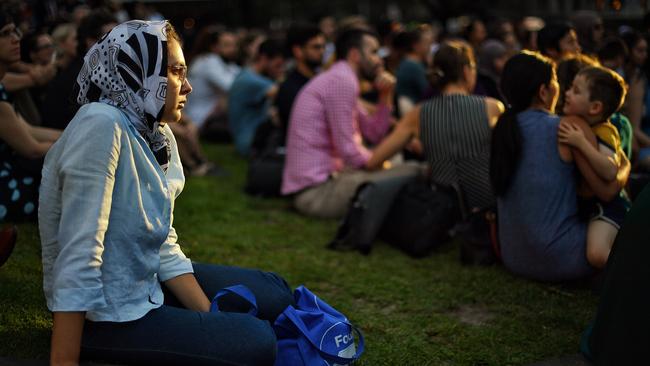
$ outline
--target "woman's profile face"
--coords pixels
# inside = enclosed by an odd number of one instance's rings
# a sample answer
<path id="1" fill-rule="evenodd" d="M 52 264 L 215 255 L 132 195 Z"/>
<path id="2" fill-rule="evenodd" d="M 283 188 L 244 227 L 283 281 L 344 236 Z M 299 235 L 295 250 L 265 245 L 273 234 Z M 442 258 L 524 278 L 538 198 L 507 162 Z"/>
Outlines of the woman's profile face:
<path id="1" fill-rule="evenodd" d="M 578 40 L 576 32 L 574 30 L 570 30 L 564 37 L 560 39 L 559 44 L 560 49 L 559 50 L 561 55 L 574 54 L 578 54 L 582 51 Z"/>
<path id="2" fill-rule="evenodd" d="M 59 46 L 67 56 L 71 57 L 75 57 L 76 56 L 77 44 L 78 44 L 77 37 L 77 32 L 78 31 L 74 30 L 59 44 Z"/>
<path id="3" fill-rule="evenodd" d="M 167 88 L 165 100 L 165 105 L 163 113 L 162 122 L 169 123 L 178 122 L 181 117 L 181 112 L 185 105 L 187 99 L 187 95 L 192 91 L 192 87 L 186 77 L 187 73 L 187 68 L 182 50 L 179 43 L 174 40 L 168 40 L 168 61 L 167 84 Z"/>

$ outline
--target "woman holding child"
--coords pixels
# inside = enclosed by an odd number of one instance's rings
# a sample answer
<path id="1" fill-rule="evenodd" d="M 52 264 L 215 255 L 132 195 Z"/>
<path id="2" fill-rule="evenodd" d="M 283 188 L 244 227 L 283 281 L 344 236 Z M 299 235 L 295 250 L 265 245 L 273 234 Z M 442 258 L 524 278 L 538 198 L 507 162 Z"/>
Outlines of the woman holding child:
<path id="1" fill-rule="evenodd" d="M 119 363 L 148 364 L 273 365 L 276 351 L 276 339 L 270 324 L 285 307 L 294 301 L 285 280 L 271 273 L 230 267 L 192 263 L 181 250 L 172 224 L 174 201 L 183 188 L 184 178 L 175 140 L 167 123 L 177 123 L 191 89 L 179 37 L 168 22 L 129 21 L 114 28 L 94 45 L 85 56 L 84 65 L 77 79 L 79 90 L 77 100 L 82 106 L 61 137 L 48 154 L 44 165 L 39 217 L 43 259 L 44 287 L 48 307 L 53 313 L 53 324 L 51 361 L 53 365 L 76 364 L 80 357 L 97 358 Z M 220 288 L 241 283 L 251 289 L 257 299 L 258 317 L 246 314 L 249 306 L 238 298 L 224 297 L 220 304 L 221 312 L 209 313 L 210 299 Z"/>
<path id="2" fill-rule="evenodd" d="M 493 134 L 490 174 L 493 189 L 496 195 L 499 218 L 499 236 L 504 264 L 513 272 L 538 280 L 559 281 L 585 277 L 605 265 L 614 237 L 607 237 L 608 242 L 587 240 L 588 225 L 578 214 L 578 200 L 579 184 L 576 180 L 576 166 L 599 201 L 610 201 L 619 193 L 629 174 L 629 161 L 623 159 L 615 163 L 607 158 L 600 160 L 594 133 L 583 119 L 575 116 L 561 118 L 553 114 L 558 95 L 558 84 L 553 61 L 538 54 L 523 52 L 510 59 L 505 67 L 501 87 L 509 107 L 499 120 Z M 606 120 L 619 104 L 612 108 L 600 100 L 596 105 L 586 104 L 594 108 L 593 112 Z M 567 102 L 571 106 L 567 113 L 583 114 L 575 95 L 576 89 L 572 88 L 571 97 Z M 611 162 L 611 166 L 605 166 L 613 175 L 603 177 L 594 160 Z M 589 147 L 584 144 L 578 140 L 588 142 Z M 593 116 L 594 123 L 599 119 Z"/>

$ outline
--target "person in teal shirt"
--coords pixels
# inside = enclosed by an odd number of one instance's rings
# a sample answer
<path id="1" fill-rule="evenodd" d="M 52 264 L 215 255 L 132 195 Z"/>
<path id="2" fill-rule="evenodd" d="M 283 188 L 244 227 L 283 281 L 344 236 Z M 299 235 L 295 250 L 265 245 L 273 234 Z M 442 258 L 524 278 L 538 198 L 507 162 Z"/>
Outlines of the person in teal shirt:
<path id="1" fill-rule="evenodd" d="M 280 79 L 284 72 L 284 57 L 282 45 L 275 40 L 267 40 L 261 44 L 252 66 L 243 70 L 235 79 L 230 90 L 228 106 L 230 128 L 236 149 L 242 155 L 248 155 L 257 127 L 271 118 L 270 110 L 272 102 L 279 90 L 274 81 Z"/>

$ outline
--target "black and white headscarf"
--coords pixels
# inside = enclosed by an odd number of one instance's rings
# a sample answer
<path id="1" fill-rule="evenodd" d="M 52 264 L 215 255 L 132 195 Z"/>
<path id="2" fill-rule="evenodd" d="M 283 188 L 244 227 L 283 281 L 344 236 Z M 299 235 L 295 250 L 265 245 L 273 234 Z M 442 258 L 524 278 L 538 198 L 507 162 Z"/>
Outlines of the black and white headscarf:
<path id="1" fill-rule="evenodd" d="M 161 167 L 166 170 L 169 159 L 169 142 L 162 132 L 160 122 L 164 109 L 167 86 L 167 36 L 165 30 L 168 21 L 141 21 L 135 20 L 119 24 L 92 46 L 84 58 L 84 64 L 77 78 L 79 89 L 77 100 L 79 104 L 94 102 L 102 102 L 116 107 L 123 111 L 134 126 L 147 141 Z"/>

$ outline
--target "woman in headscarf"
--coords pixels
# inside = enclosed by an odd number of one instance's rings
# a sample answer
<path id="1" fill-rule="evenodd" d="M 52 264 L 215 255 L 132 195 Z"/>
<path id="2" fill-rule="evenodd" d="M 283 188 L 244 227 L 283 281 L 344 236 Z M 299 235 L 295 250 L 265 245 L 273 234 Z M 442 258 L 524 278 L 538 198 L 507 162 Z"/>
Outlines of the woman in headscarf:
<path id="1" fill-rule="evenodd" d="M 191 89 L 179 37 L 167 21 L 129 21 L 114 28 L 89 50 L 77 79 L 79 89 L 77 100 L 82 105 L 60 139 L 47 156 L 44 168 L 39 216 L 44 276 L 44 289 L 48 307 L 53 313 L 53 325 L 51 361 L 53 365 L 78 363 L 79 355 L 121 363 L 152 364 L 273 365 L 276 350 L 275 337 L 269 323 L 293 300 L 286 282 L 274 274 L 236 268 L 192 263 L 182 252 L 172 225 L 174 200 L 182 190 L 184 177 L 175 141 L 168 124 L 178 122 Z M 236 284 L 246 285 L 257 297 L 258 317 L 244 313 L 250 309 L 242 299 L 225 297 L 219 305 L 223 312 L 209 312 L 210 298 L 221 288 Z"/>

